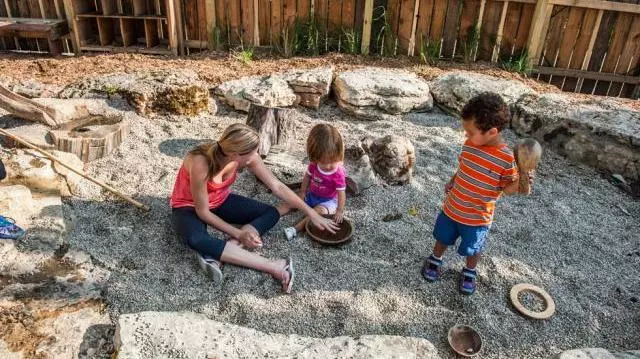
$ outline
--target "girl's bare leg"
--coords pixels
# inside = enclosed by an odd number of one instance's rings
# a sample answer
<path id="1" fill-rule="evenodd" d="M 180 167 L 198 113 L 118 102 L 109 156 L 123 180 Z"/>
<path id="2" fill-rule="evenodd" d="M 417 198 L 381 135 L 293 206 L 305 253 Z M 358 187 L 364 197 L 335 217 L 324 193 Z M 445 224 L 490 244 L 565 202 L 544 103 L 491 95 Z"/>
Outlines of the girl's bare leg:
<path id="1" fill-rule="evenodd" d="M 284 289 L 290 280 L 288 272 L 283 270 L 286 265 L 286 260 L 282 259 L 274 260 L 269 259 L 243 249 L 233 243 L 227 243 L 221 257 L 221 261 L 228 263 L 253 269 L 270 274 L 276 279 L 280 281 Z"/>

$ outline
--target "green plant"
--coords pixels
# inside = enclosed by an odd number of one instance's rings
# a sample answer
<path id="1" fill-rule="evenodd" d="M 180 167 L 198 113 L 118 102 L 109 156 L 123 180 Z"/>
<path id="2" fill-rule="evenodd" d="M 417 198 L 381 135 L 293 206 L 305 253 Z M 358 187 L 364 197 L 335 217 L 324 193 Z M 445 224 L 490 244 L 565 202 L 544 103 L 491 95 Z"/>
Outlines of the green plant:
<path id="1" fill-rule="evenodd" d="M 525 76 L 529 76 L 533 70 L 533 67 L 529 60 L 528 52 L 525 48 L 519 53 L 509 57 L 502 60 L 501 63 L 502 68 L 506 70 L 511 72 L 515 72 Z"/>
<path id="2" fill-rule="evenodd" d="M 253 58 L 255 50 L 252 48 L 245 48 L 242 45 L 240 50 L 233 51 L 232 54 L 233 58 L 234 58 L 239 61 L 246 65 L 249 65 L 253 60 Z"/>
<path id="3" fill-rule="evenodd" d="M 215 46 L 215 48 L 219 51 L 223 50 L 224 49 L 222 37 L 222 32 L 220 28 L 216 27 L 212 29 L 212 35 Z"/>
<path id="4" fill-rule="evenodd" d="M 293 41 L 294 47 L 292 52 L 296 55 L 316 56 L 320 54 L 319 35 L 319 30 L 315 20 L 313 19 L 305 22 L 303 21 L 296 21 L 294 31 L 295 41 Z"/>
<path id="5" fill-rule="evenodd" d="M 463 48 L 463 54 L 465 63 L 471 62 L 475 60 L 480 38 L 480 31 L 478 27 L 477 23 L 469 28 L 466 35 L 465 39 L 462 44 Z"/>
<path id="6" fill-rule="evenodd" d="M 420 51 L 420 56 L 423 62 L 433 66 L 437 65 L 440 58 L 441 46 L 441 41 L 421 38 Z"/>
<path id="7" fill-rule="evenodd" d="M 102 89 L 103 92 L 107 94 L 108 97 L 110 97 L 118 93 L 120 89 L 116 86 L 108 84 L 105 84 Z"/>
<path id="8" fill-rule="evenodd" d="M 376 46 L 380 51 L 380 55 L 383 56 L 387 55 L 394 56 L 397 54 L 398 39 L 393 32 L 391 26 L 390 22 L 388 20 L 386 11 L 384 7 L 377 8 L 382 10 L 382 14 L 377 18 L 373 19 L 375 21 L 383 19 L 383 25 L 378 33 L 376 37 Z"/>
<path id="9" fill-rule="evenodd" d="M 356 54 L 360 52 L 361 41 L 360 34 L 356 30 L 352 29 L 343 29 L 343 33 L 345 38 L 345 52 L 351 54 Z"/>

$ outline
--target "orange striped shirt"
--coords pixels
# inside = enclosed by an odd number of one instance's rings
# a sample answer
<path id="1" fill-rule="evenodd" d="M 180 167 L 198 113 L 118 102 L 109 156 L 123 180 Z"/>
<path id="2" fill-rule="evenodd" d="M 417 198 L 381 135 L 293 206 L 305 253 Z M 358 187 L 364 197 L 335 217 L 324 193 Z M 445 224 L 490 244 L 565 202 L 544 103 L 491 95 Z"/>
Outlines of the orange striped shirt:
<path id="1" fill-rule="evenodd" d="M 504 187 L 518 178 L 518 171 L 512 151 L 504 144 L 496 146 L 475 146 L 467 140 L 464 144 L 459 159 L 459 167 L 456 173 L 453 187 L 444 201 L 443 206 L 444 213 L 456 222 L 467 225 L 475 226 L 490 225 L 492 221 L 496 202 L 502 193 Z"/>

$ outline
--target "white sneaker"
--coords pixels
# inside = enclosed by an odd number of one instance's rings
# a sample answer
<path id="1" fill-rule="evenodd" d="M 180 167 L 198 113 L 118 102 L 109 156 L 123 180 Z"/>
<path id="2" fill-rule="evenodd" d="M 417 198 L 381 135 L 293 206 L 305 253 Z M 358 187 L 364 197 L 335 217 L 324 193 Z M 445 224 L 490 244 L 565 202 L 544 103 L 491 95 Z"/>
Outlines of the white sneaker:
<path id="1" fill-rule="evenodd" d="M 287 240 L 292 240 L 296 237 L 297 233 L 296 229 L 293 227 L 289 227 L 284 229 L 285 237 L 286 235 Z"/>

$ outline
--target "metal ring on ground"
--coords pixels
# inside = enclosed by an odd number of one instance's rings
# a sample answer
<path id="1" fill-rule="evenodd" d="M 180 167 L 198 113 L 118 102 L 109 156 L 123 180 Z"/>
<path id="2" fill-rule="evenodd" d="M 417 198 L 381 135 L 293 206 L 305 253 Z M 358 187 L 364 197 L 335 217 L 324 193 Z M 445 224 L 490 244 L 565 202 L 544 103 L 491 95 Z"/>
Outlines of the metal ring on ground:
<path id="1" fill-rule="evenodd" d="M 554 314 L 556 307 L 554 302 L 548 292 L 541 288 L 527 283 L 521 283 L 511 287 L 510 296 L 511 301 L 517 310 L 524 315 L 534 319 L 546 319 L 550 317 Z M 523 291 L 530 291 L 541 296 L 545 303 L 546 307 L 544 311 L 540 312 L 533 311 L 528 309 L 522 304 L 518 298 L 518 294 Z"/>

